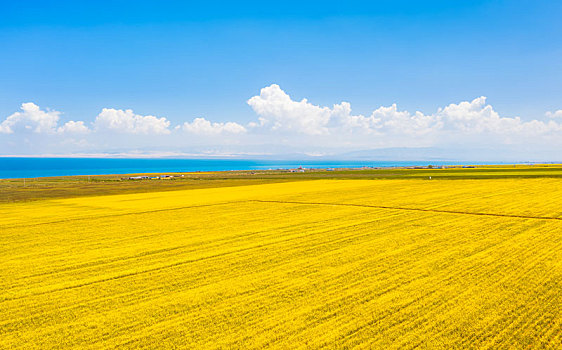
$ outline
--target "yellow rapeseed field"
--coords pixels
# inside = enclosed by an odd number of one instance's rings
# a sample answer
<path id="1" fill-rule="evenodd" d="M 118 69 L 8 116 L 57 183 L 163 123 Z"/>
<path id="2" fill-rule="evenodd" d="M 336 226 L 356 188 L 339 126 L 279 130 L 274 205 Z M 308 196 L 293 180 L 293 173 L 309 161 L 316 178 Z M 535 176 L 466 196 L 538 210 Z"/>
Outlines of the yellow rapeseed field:
<path id="1" fill-rule="evenodd" d="M 440 180 L 321 180 L 245 186 L 60 199 L 0 204 L 0 348 L 248 348 L 441 348 L 562 348 L 562 179 Z"/>

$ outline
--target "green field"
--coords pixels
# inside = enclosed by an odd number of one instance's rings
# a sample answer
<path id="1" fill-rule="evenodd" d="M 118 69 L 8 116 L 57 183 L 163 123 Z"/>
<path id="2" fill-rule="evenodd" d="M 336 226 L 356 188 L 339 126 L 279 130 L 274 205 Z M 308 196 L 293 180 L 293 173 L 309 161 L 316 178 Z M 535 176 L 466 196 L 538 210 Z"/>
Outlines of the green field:
<path id="1" fill-rule="evenodd" d="M 51 177 L 26 179 L 0 179 L 0 202 L 9 202 L 53 198 L 63 198 L 109 194 L 137 193 L 220 187 L 225 187 L 307 180 L 330 179 L 428 179 L 488 179 L 511 178 L 562 178 L 562 166 L 557 164 L 538 164 L 536 165 L 481 165 L 474 168 L 465 168 L 458 166 L 442 169 L 420 169 L 390 168 L 359 170 L 353 170 L 349 169 L 328 171 L 324 169 L 312 169 L 302 173 L 294 173 L 284 170 L 211 172 L 181 173 L 185 177 L 166 180 L 145 180 L 135 181 L 122 179 L 132 175 L 150 175 L 146 174 L 79 176 Z"/>

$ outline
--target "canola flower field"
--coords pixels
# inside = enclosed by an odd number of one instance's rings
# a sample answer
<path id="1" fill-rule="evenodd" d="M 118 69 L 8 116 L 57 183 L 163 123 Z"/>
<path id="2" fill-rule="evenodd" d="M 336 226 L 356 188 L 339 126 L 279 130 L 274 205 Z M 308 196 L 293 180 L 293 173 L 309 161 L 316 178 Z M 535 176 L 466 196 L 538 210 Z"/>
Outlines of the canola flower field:
<path id="1" fill-rule="evenodd" d="M 0 204 L 0 349 L 19 348 L 235 348 L 254 349 L 269 348 L 513 348 L 562 348 L 562 178 L 520 178 L 516 179 L 442 180 L 318 180 L 159 192 L 55 199 Z"/>

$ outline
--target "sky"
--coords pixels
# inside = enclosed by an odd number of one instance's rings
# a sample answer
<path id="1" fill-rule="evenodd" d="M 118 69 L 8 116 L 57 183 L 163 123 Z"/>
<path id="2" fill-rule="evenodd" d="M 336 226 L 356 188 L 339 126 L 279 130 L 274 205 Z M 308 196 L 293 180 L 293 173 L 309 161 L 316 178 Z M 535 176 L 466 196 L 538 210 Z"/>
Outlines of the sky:
<path id="1" fill-rule="evenodd" d="M 279 158 L 290 154 L 312 157 L 333 156 L 391 148 L 426 149 L 428 153 L 445 150 L 449 159 L 461 154 L 468 160 L 562 161 L 562 121 L 562 3 L 557 1 L 285 1 L 281 2 L 247 1 L 10 1 L 0 1 L 0 155 L 134 155 L 198 157 L 248 157 Z"/>

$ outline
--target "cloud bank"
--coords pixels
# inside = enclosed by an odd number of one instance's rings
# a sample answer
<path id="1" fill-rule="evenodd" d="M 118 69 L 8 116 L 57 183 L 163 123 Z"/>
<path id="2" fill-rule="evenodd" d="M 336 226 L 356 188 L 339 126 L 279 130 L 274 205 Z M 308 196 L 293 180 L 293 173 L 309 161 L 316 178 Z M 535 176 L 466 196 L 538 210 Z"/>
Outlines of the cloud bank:
<path id="1" fill-rule="evenodd" d="M 550 118 L 562 118 L 562 110 L 558 110 L 553 112 L 550 111 L 546 112 L 546 116 Z"/>
<path id="2" fill-rule="evenodd" d="M 333 152 L 337 150 L 353 150 L 389 147 L 455 147 L 462 149 L 485 146 L 489 149 L 507 145 L 528 148 L 544 149 L 562 146 L 562 110 L 545 112 L 543 119 L 524 120 L 516 116 L 501 116 L 487 101 L 485 96 L 446 105 L 431 113 L 402 111 L 397 104 L 378 107 L 366 115 L 354 113 L 350 103 L 344 101 L 328 106 L 316 105 L 305 98 L 298 100 L 293 98 L 276 83 L 261 89 L 258 95 L 251 97 L 246 101 L 251 110 L 250 118 L 245 121 L 212 121 L 202 117 L 193 118 L 175 125 L 166 117 L 136 114 L 132 109 L 103 108 L 90 122 L 72 120 L 61 123 L 61 112 L 42 108 L 31 102 L 23 103 L 20 109 L 0 122 L 0 153 L 5 154 L 16 154 L 8 148 L 23 144 L 30 145 L 35 142 L 50 149 L 53 153 L 66 151 L 70 143 L 83 151 L 102 152 L 109 149 L 118 149 L 122 151 L 141 149 L 157 149 L 164 152 L 192 151 L 194 145 L 205 146 L 212 152 L 216 147 L 223 145 L 235 146 L 247 152 L 260 152 L 265 144 L 274 149 L 272 154 L 285 152 L 290 145 L 291 150 L 304 153 Z"/>
<path id="3" fill-rule="evenodd" d="M 177 125 L 176 129 L 181 129 L 187 132 L 195 134 L 209 135 L 232 134 L 239 134 L 244 133 L 248 130 L 245 127 L 235 122 L 229 122 L 223 123 L 211 122 L 203 118 L 195 118 L 191 123 L 185 122 L 181 127 Z"/>
<path id="4" fill-rule="evenodd" d="M 352 113 L 350 102 L 342 102 L 331 107 L 324 107 L 312 104 L 305 99 L 296 102 L 277 85 L 273 84 L 261 90 L 260 95 L 250 98 L 247 102 L 260 118 L 258 123 L 251 124 L 255 127 L 269 128 L 273 130 L 286 130 L 309 135 L 365 134 L 373 135 L 373 138 L 399 135 L 422 138 L 428 135 L 443 136 L 454 134 L 474 135 L 493 134 L 499 136 L 535 136 L 558 132 L 562 130 L 560 123 L 551 120 L 545 121 L 536 120 L 524 121 L 517 117 L 502 117 L 486 102 L 487 98 L 482 96 L 469 101 L 464 101 L 457 104 L 453 103 L 438 109 L 434 114 L 425 114 L 419 111 L 413 113 L 399 110 L 396 104 L 378 107 L 368 116 Z M 551 119 L 562 117 L 562 110 L 546 113 Z"/>
<path id="5" fill-rule="evenodd" d="M 124 110 L 120 110 L 109 108 L 104 108 L 100 114 L 96 118 L 94 122 L 94 128 L 97 130 L 104 130 L 134 134 L 142 134 L 146 135 L 153 134 L 170 134 L 170 129 L 169 131 L 170 122 L 164 117 L 159 118 L 151 115 L 144 116 L 135 114 L 131 109 Z"/>

